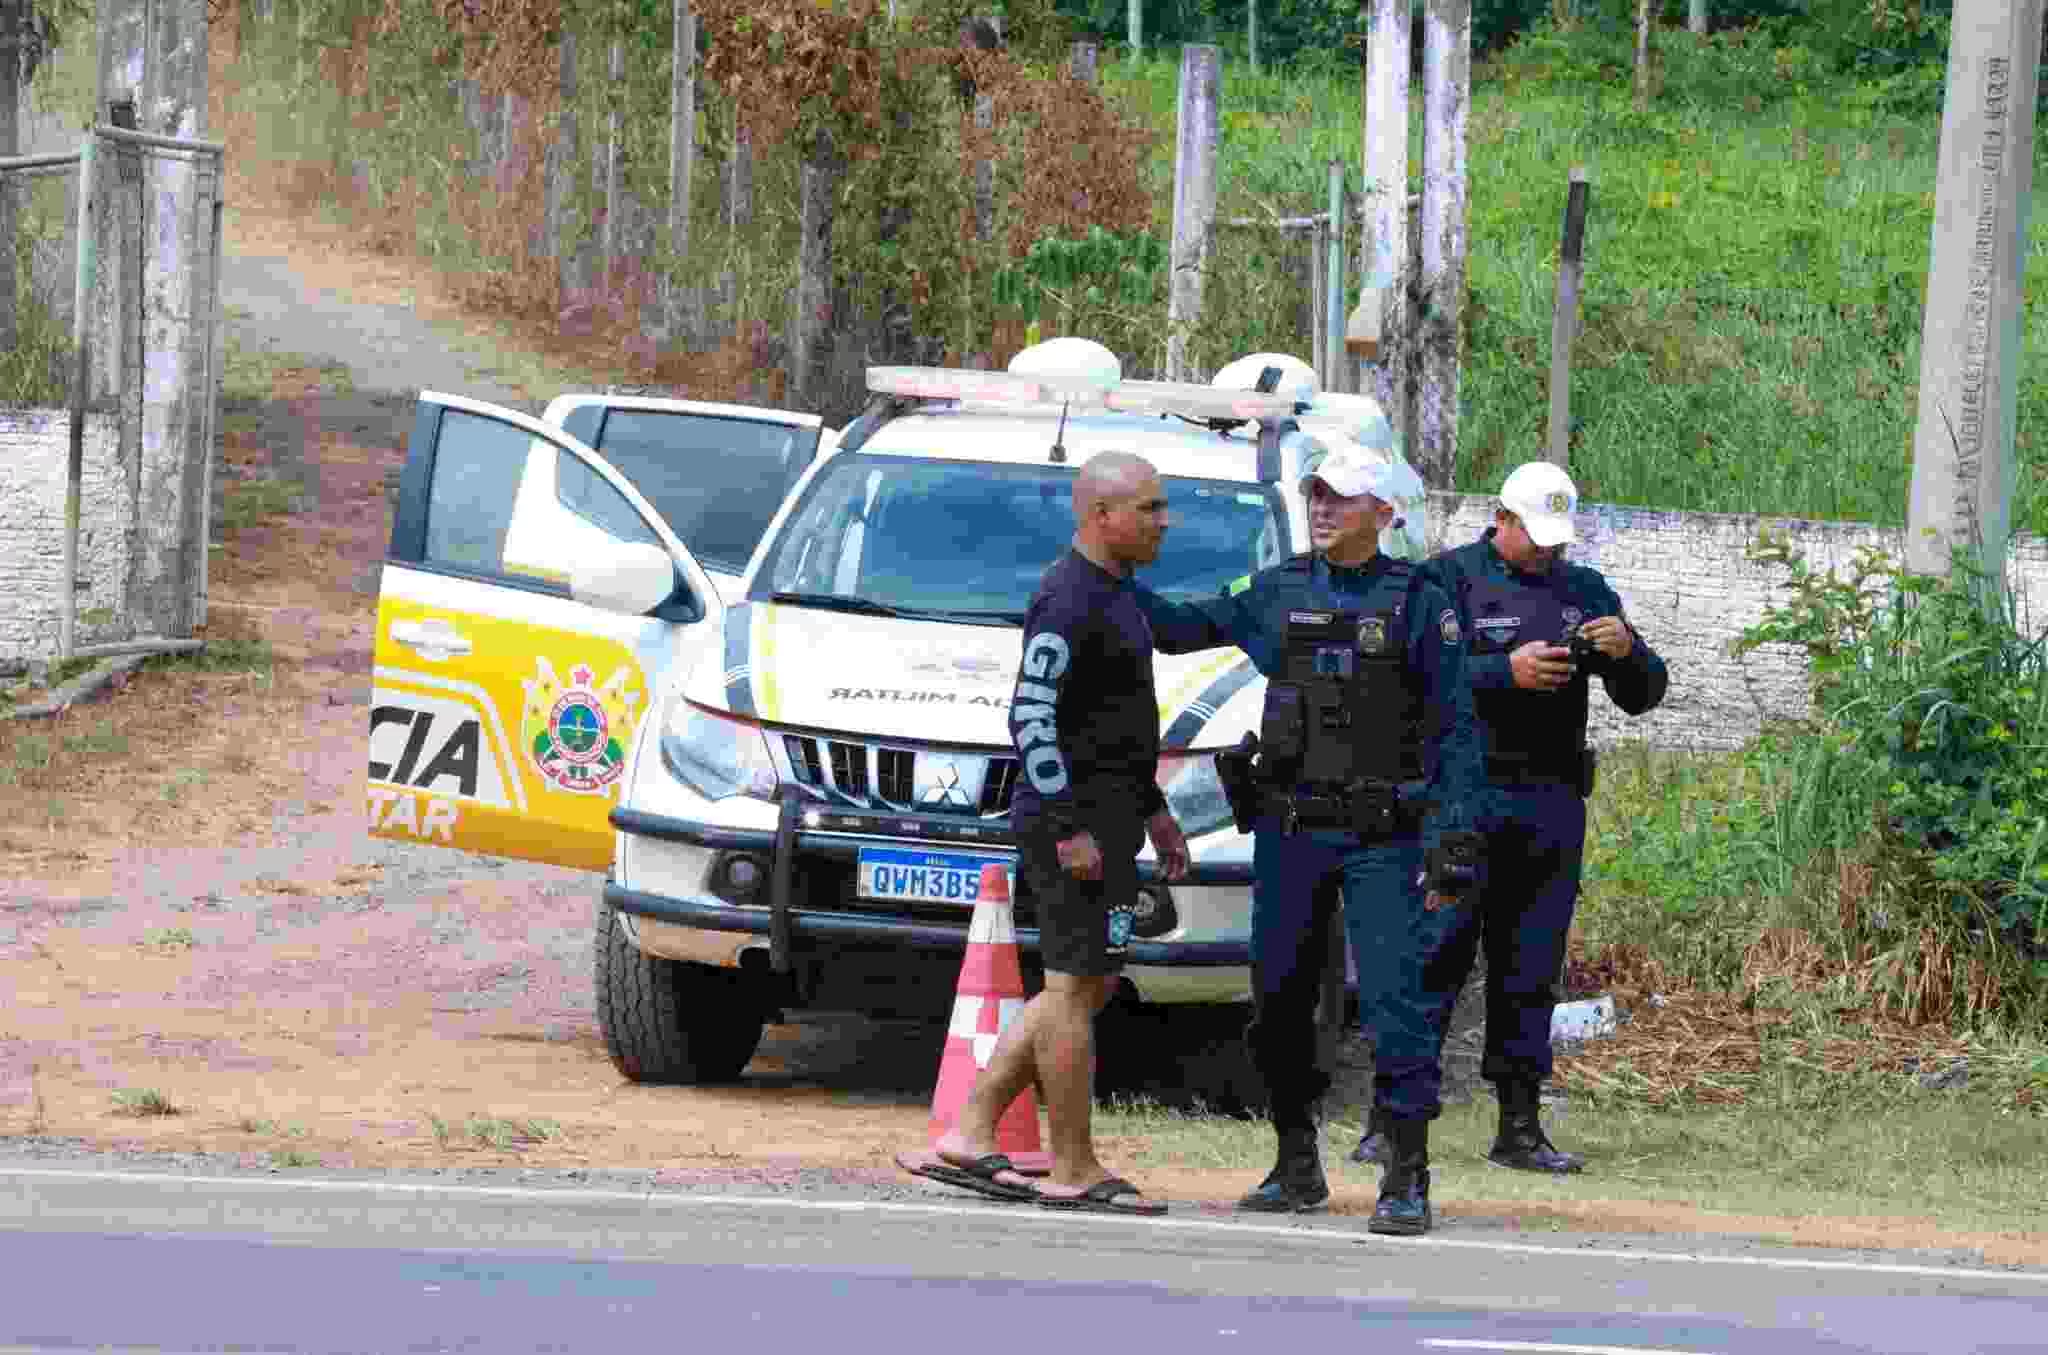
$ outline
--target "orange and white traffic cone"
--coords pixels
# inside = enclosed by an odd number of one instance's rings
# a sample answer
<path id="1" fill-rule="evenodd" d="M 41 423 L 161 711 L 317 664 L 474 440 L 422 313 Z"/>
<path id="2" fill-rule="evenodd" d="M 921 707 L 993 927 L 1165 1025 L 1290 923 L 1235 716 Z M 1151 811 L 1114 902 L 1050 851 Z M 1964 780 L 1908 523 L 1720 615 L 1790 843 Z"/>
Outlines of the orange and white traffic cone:
<path id="1" fill-rule="evenodd" d="M 1019 951 L 1016 939 L 1008 869 L 997 862 L 983 867 L 932 1106 L 928 1137 L 933 1147 L 954 1126 L 1000 1036 L 1025 1004 Z M 1037 1175 L 1051 1172 L 1051 1156 L 1043 1150 L 1035 1092 L 1028 1086 L 1003 1112 L 997 1126 L 997 1149 L 1007 1155 L 1019 1172 Z"/>

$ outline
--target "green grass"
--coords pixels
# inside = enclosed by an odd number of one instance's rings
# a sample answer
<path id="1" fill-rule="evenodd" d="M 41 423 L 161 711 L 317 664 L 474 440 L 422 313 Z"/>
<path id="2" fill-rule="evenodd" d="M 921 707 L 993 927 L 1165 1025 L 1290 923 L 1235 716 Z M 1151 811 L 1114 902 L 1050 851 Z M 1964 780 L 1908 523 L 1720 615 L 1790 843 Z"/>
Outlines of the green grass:
<path id="1" fill-rule="evenodd" d="M 1583 164 L 1591 175 L 1581 335 L 1574 348 L 1572 472 L 1589 499 L 1657 507 L 1900 523 L 1904 514 L 1940 119 L 1892 113 L 1848 80 L 1765 80 L 1774 56 L 1725 38 L 1705 47 L 1672 33 L 1660 37 L 1667 83 L 1647 117 L 1630 110 L 1626 71 L 1602 65 L 1579 44 L 1526 42 L 1475 75 L 1469 118 L 1469 291 L 1457 488 L 1478 492 L 1541 450 L 1560 221 L 1569 169 Z M 1359 187 L 1360 101 L 1356 70 L 1272 72 L 1257 78 L 1235 65 L 1225 71 L 1218 214 L 1228 217 L 1325 211 L 1327 160 L 1342 157 L 1353 189 Z M 1274 288 L 1272 258 L 1229 236 L 1231 286 L 1212 303 L 1203 361 L 1212 363 L 1254 345 L 1309 353 L 1310 336 L 1285 324 L 1284 306 L 1265 304 L 1259 329 L 1216 315 Z M 1103 66 L 1104 84 L 1163 132 L 1152 168 L 1159 229 L 1169 222 L 1177 62 L 1151 58 Z M 2032 363 L 2020 378 L 2020 483 L 2040 478 L 2032 428 L 2048 415 L 2048 386 Z M 2048 315 L 2036 288 L 2023 325 L 2030 352 L 2048 347 Z M 2015 522 L 2034 532 L 2048 531 L 2048 497 L 2025 491 Z M 1411 191 L 1420 191 L 1420 90 L 1411 118 Z M 2038 224 L 2029 243 L 2036 276 L 2047 261 Z M 2036 224 L 2048 184 L 2036 184 Z"/>
<path id="2" fill-rule="evenodd" d="M 122 1089 L 114 1092 L 112 1096 L 117 1113 L 139 1118 L 165 1117 L 183 1114 L 182 1110 L 159 1092 L 151 1089 Z"/>
<path id="3" fill-rule="evenodd" d="M 111 720 L 98 720 L 88 729 L 78 733 L 55 735 L 44 732 L 28 732 L 27 725 L 11 723 L 0 727 L 0 785 L 17 785 L 30 776 L 48 769 L 53 763 L 87 755 L 120 755 L 128 750 L 127 736 L 118 732 Z"/>
<path id="4" fill-rule="evenodd" d="M 354 389 L 352 373 L 346 364 L 324 357 L 249 345 L 242 342 L 230 328 L 226 337 L 222 384 L 223 402 L 250 401 L 269 401 L 276 398 L 276 383 L 283 374 L 309 371 L 315 373 L 324 389 L 335 394 L 350 394 Z"/>
<path id="5" fill-rule="evenodd" d="M 258 525 L 269 519 L 289 515 L 297 510 L 305 488 L 299 481 L 249 478 L 230 481 L 223 487 L 221 521 L 226 530 L 237 531 Z"/>
<path id="6" fill-rule="evenodd" d="M 562 1136 L 562 1127 L 554 1120 L 542 1118 L 513 1118 L 473 1115 L 458 1121 L 431 1114 L 427 1117 L 438 1145 L 445 1149 L 480 1147 L 503 1151 L 533 1143 L 550 1142 Z"/>
<path id="7" fill-rule="evenodd" d="M 1469 1199 L 1526 1203 L 1641 1202 L 1783 1218 L 1814 1216 L 1920 1218 L 1957 1230 L 2041 1233 L 2044 1192 L 2038 1166 L 2048 1152 L 2048 1117 L 2012 1110 L 2008 1086 L 1978 1075 L 1960 1092 L 1925 1092 L 1908 1076 L 1870 1076 L 1831 1082 L 1816 1096 L 1811 1076 L 1783 1079 L 1800 1095 L 1761 1099 L 1741 1108 L 1608 1104 L 1548 1109 L 1545 1125 L 1560 1146 L 1589 1156 L 1589 1170 L 1575 1177 L 1555 1178 L 1495 1169 L 1483 1160 L 1495 1128 L 1494 1101 L 1484 1092 L 1466 1104 L 1448 1106 L 1431 1133 L 1433 1196 L 1441 1207 Z M 1271 1163 L 1272 1132 L 1265 1122 L 1195 1116 L 1129 1103 L 1097 1112 L 1098 1136 L 1130 1136 L 1110 1150 L 1111 1159 L 1141 1182 L 1148 1166 L 1240 1170 L 1248 1189 Z M 1371 1170 L 1345 1160 L 1362 1132 L 1356 1108 L 1328 1125 L 1326 1161 L 1334 1179 L 1371 1183 Z M 2032 1076 L 2048 1091 L 2048 1059 L 2041 1060 Z"/>

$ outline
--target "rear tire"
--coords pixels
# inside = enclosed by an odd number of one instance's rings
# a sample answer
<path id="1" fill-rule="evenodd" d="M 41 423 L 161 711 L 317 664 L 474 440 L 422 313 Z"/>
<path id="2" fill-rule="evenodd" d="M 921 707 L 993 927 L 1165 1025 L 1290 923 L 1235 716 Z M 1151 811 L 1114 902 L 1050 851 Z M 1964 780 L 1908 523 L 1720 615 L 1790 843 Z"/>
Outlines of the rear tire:
<path id="1" fill-rule="evenodd" d="M 597 1013 L 608 1053 L 618 1070 L 633 1082 L 690 1085 L 731 1082 L 738 1078 L 760 1043 L 767 1013 L 752 977 L 735 970 L 648 956 L 630 939 L 614 907 L 600 903 L 595 940 L 595 996 Z"/>

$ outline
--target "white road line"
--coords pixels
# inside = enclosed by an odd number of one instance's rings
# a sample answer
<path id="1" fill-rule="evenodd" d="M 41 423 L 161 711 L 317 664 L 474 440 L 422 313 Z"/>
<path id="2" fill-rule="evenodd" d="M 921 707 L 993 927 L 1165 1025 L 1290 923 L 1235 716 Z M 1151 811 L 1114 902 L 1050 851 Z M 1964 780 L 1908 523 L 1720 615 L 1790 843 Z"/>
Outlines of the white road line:
<path id="1" fill-rule="evenodd" d="M 1375 1247 L 1390 1253 L 1428 1249 L 1639 1262 L 1673 1262 L 1782 1270 L 1799 1270 L 2048 1285 L 2048 1270 L 1991 1270 L 1954 1267 L 1527 1244 L 1425 1236 L 1385 1242 L 1370 1233 L 1174 1217 L 1144 1219 L 1007 1206 L 921 1204 L 868 1200 L 801 1200 L 779 1197 L 569 1188 L 472 1186 L 371 1180 L 247 1178 L 158 1173 L 0 1167 L 0 1180 L 93 1181 L 107 1183 L 300 1190 L 316 1193 L 396 1194 L 447 1199 L 628 1203 L 672 1209 L 729 1207 L 847 1214 L 870 1213 L 931 1217 L 974 1215 L 1025 1227 L 1070 1230 L 1078 1226 L 1097 1226 L 1129 1232 L 1161 1230 L 1292 1239 L 1302 1242 Z"/>
<path id="2" fill-rule="evenodd" d="M 1438 1348 L 1511 1352 L 1536 1352 L 1545 1355 L 1706 1355 L 1702 1352 L 1682 1351 L 1670 1348 L 1656 1348 L 1504 1341 L 1480 1339 L 1448 1339 L 1430 1338 L 1420 1342 L 1425 1346 Z"/>

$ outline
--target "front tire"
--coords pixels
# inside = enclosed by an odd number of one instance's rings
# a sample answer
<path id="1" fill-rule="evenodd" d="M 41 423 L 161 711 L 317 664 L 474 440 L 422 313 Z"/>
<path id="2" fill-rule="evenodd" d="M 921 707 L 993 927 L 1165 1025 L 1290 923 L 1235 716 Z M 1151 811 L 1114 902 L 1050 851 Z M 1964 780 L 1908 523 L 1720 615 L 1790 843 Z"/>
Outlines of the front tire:
<path id="1" fill-rule="evenodd" d="M 595 939 L 595 998 L 598 1019 L 610 1057 L 621 1073 L 633 1082 L 690 1085 L 736 1081 L 760 1043 L 766 1014 L 749 976 L 731 969 L 648 956 L 633 942 L 613 906 L 600 904 Z"/>

